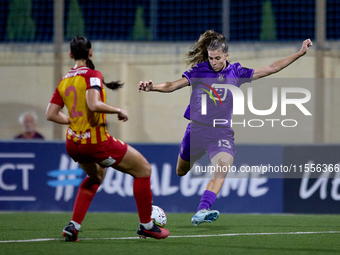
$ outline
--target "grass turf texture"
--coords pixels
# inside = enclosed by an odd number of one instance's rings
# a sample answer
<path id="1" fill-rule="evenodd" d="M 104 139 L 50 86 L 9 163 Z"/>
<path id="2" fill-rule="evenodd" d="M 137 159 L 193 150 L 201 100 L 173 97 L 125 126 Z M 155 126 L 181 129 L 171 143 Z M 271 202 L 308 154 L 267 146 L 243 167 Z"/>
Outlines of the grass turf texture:
<path id="1" fill-rule="evenodd" d="M 157 253 L 166 254 L 234 254 L 340 254 L 340 233 L 253 235 L 168 238 L 164 240 L 146 239 L 109 240 L 105 238 L 137 237 L 136 232 L 138 225 L 138 218 L 136 213 L 88 213 L 83 223 L 79 234 L 80 242 L 76 243 L 65 243 L 62 237 L 62 229 L 69 221 L 72 213 L 26 213 L 0 213 L 0 249 L 0 254 L 73 254 L 153 254 Z M 168 221 L 166 226 L 170 231 L 172 236 L 186 236 L 240 233 L 272 233 L 307 232 L 340 231 L 340 215 L 273 215 L 221 214 L 218 220 L 213 223 L 204 223 L 195 228 L 190 221 L 193 214 L 175 214 L 167 213 Z M 39 239 L 51 238 L 56 239 L 49 241 L 5 243 L 1 241 Z"/>

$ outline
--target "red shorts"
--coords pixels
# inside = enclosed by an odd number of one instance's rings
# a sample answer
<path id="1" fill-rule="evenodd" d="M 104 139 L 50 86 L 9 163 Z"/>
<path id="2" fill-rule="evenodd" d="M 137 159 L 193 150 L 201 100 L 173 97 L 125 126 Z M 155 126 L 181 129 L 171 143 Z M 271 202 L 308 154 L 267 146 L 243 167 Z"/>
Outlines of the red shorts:
<path id="1" fill-rule="evenodd" d="M 96 162 L 103 167 L 108 167 L 115 164 L 118 164 L 122 159 L 126 153 L 127 149 L 127 144 L 109 135 L 108 140 L 97 144 L 78 144 L 69 139 L 66 139 L 66 147 L 67 151 L 70 156 L 75 162 L 84 163 Z"/>

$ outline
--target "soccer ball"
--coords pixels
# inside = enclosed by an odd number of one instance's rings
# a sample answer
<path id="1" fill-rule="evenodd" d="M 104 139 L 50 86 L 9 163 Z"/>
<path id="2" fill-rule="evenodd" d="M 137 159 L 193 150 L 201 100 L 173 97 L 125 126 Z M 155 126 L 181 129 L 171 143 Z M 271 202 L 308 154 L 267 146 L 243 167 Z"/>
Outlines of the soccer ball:
<path id="1" fill-rule="evenodd" d="M 163 209 L 158 206 L 154 205 L 152 205 L 152 212 L 151 217 L 154 223 L 160 227 L 164 227 L 166 225 L 167 219 L 166 215 Z"/>

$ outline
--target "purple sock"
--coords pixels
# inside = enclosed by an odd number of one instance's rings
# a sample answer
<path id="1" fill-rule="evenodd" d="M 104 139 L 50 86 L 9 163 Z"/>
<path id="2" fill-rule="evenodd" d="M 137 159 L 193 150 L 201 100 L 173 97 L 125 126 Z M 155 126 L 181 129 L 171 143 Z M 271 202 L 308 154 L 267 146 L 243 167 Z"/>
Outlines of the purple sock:
<path id="1" fill-rule="evenodd" d="M 214 192 L 207 190 L 205 190 L 201 198 L 200 203 L 198 207 L 197 211 L 204 209 L 209 209 L 214 202 L 216 198 L 216 194 Z"/>

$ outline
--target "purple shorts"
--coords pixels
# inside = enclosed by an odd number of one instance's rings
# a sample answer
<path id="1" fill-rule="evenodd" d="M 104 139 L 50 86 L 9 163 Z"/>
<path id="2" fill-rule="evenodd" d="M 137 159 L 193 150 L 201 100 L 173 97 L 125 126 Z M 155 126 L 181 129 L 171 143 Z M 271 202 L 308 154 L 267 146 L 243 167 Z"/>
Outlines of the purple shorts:
<path id="1" fill-rule="evenodd" d="M 202 157 L 207 151 L 210 159 L 212 159 L 217 153 L 222 152 L 226 152 L 234 157 L 235 152 L 234 149 L 234 132 L 231 128 L 221 127 L 216 127 L 203 125 L 193 122 L 188 124 L 183 140 L 181 144 L 180 151 L 180 157 L 186 161 L 195 160 L 195 161 Z"/>

